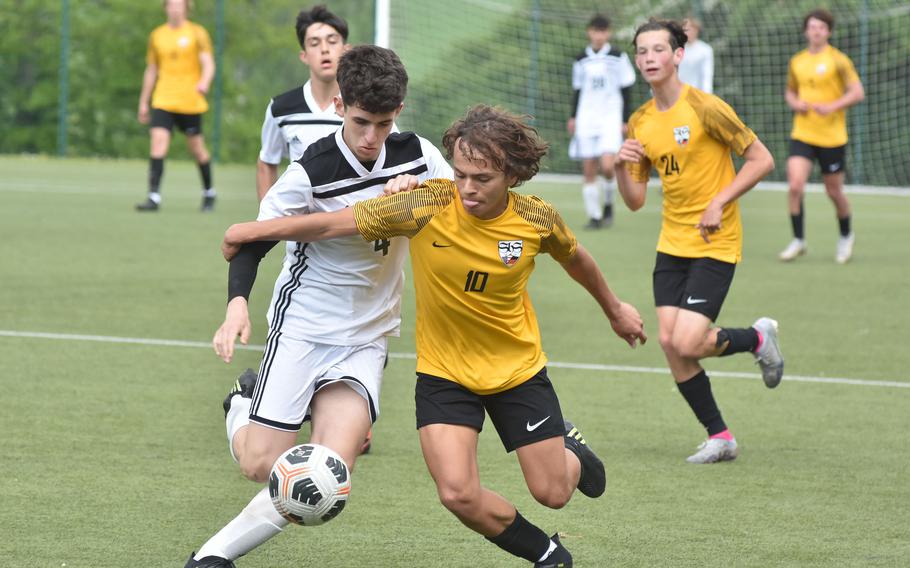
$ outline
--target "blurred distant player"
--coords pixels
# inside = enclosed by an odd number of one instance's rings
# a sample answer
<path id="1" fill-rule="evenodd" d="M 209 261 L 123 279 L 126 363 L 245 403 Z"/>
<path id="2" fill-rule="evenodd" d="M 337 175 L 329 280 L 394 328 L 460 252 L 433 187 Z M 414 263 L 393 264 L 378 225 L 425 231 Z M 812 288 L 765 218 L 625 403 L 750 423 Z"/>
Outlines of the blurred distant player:
<path id="1" fill-rule="evenodd" d="M 301 62 L 309 68 L 310 79 L 304 84 L 274 97 L 267 107 L 262 128 L 262 146 L 257 164 L 256 185 L 260 202 L 268 190 L 278 180 L 278 167 L 283 157 L 293 161 L 301 157 L 305 149 L 315 141 L 337 130 L 342 123 L 342 118 L 336 114 L 333 98 L 340 93 L 336 77 L 338 62 L 347 47 L 348 26 L 344 19 L 332 13 L 323 4 L 298 13 L 296 24 L 296 33 L 301 49 L 299 56 Z"/>
<path id="2" fill-rule="evenodd" d="M 795 112 L 787 168 L 789 209 L 794 238 L 779 256 L 782 261 L 790 261 L 807 252 L 804 228 L 804 190 L 815 161 L 819 162 L 826 191 L 836 210 L 840 234 L 836 249 L 836 262 L 843 264 L 851 259 L 855 237 L 851 227 L 851 209 L 843 190 L 847 142 L 846 109 L 864 100 L 864 88 L 850 58 L 829 44 L 834 24 L 834 16 L 826 10 L 819 9 L 809 12 L 804 19 L 804 31 L 809 46 L 790 59 L 785 97 L 788 106 Z"/>
<path id="3" fill-rule="evenodd" d="M 678 71 L 680 80 L 697 88 L 707 93 L 713 93 L 714 65 L 714 57 L 713 48 L 705 42 L 699 39 L 702 28 L 701 22 L 695 18 L 689 17 L 683 23 L 688 40 L 685 47 L 685 54 L 679 65 Z"/>
<path id="4" fill-rule="evenodd" d="M 209 153 L 204 142 L 201 123 L 202 114 L 209 108 L 205 98 L 215 73 L 210 37 L 204 28 L 187 20 L 190 0 L 164 0 L 164 6 L 168 21 L 152 31 L 148 42 L 147 61 L 138 108 L 138 121 L 143 124 L 150 124 L 150 156 L 148 197 L 146 201 L 135 206 L 138 211 L 158 211 L 161 201 L 160 184 L 174 126 L 186 134 L 188 146 L 198 165 L 204 191 L 201 211 L 213 211 L 216 193 L 213 187 Z"/>
<path id="5" fill-rule="evenodd" d="M 622 143 L 625 125 L 631 112 L 630 90 L 635 81 L 635 73 L 627 54 L 609 44 L 611 33 L 609 18 L 598 13 L 589 22 L 586 31 L 590 44 L 577 58 L 573 66 L 572 79 L 574 92 L 572 114 L 567 124 L 568 132 L 573 135 L 569 150 L 570 159 L 582 161 L 584 184 L 582 189 L 585 209 L 589 219 L 586 229 L 597 229 L 611 226 L 613 219 L 613 196 L 614 158 Z M 601 171 L 605 180 L 597 179 Z"/>
<path id="6" fill-rule="evenodd" d="M 617 181 L 622 198 L 633 212 L 644 206 L 651 167 L 658 171 L 663 189 L 662 223 L 652 281 L 659 328 L 659 339 L 679 391 L 709 436 L 686 461 L 701 464 L 735 459 L 739 451 L 736 440 L 726 426 L 713 395 L 708 375 L 699 362 L 704 358 L 752 352 L 761 366 L 763 378 L 769 388 L 776 387 L 782 378 L 784 362 L 778 346 L 776 321 L 760 317 L 751 327 L 737 328 L 714 326 L 742 255 L 742 229 L 738 199 L 773 169 L 773 159 L 767 148 L 723 100 L 680 82 L 676 67 L 683 58 L 687 38 L 678 22 L 651 20 L 639 27 L 635 34 L 636 64 L 655 95 L 629 119 L 628 137 L 617 156 Z M 743 156 L 745 162 L 737 173 L 730 152 Z"/>

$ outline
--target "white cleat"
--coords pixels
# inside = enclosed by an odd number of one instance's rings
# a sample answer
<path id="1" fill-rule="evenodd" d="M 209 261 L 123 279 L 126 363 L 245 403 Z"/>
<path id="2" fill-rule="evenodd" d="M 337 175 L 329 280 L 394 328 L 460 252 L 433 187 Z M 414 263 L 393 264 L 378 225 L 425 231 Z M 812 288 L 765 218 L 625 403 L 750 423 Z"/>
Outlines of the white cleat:
<path id="1" fill-rule="evenodd" d="M 852 232 L 845 236 L 840 237 L 837 244 L 835 261 L 840 264 L 845 264 L 851 259 L 853 252 L 853 248 L 855 240 L 855 234 Z"/>
<path id="2" fill-rule="evenodd" d="M 794 238 L 788 245 L 779 255 L 779 259 L 782 261 L 788 262 L 793 260 L 799 256 L 805 255 L 808 252 L 806 240 Z"/>
<path id="3" fill-rule="evenodd" d="M 778 340 L 778 321 L 762 316 L 751 326 L 760 333 L 762 338 L 761 345 L 754 353 L 755 358 L 761 369 L 763 380 L 768 388 L 775 388 L 780 382 L 783 376 L 784 362 Z"/>
<path id="4" fill-rule="evenodd" d="M 698 451 L 686 459 L 687 462 L 698 464 L 708 464 L 723 461 L 729 461 L 734 460 L 738 456 L 739 450 L 735 438 L 731 440 L 726 440 L 722 438 L 710 438 L 698 445 Z"/>

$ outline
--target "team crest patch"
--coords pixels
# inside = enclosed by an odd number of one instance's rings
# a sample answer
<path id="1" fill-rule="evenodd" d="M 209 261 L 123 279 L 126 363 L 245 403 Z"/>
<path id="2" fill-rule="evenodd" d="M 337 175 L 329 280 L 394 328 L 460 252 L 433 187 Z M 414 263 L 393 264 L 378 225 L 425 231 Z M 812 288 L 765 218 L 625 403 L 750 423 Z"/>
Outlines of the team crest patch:
<path id="1" fill-rule="evenodd" d="M 512 241 L 499 241 L 498 245 L 500 258 L 504 262 L 505 266 L 510 267 L 516 264 L 522 254 L 523 246 L 523 240 L 514 240 Z"/>
<path id="2" fill-rule="evenodd" d="M 673 129 L 675 141 L 681 146 L 684 146 L 688 144 L 690 137 L 690 131 L 689 126 L 684 126 L 680 127 L 676 127 Z"/>

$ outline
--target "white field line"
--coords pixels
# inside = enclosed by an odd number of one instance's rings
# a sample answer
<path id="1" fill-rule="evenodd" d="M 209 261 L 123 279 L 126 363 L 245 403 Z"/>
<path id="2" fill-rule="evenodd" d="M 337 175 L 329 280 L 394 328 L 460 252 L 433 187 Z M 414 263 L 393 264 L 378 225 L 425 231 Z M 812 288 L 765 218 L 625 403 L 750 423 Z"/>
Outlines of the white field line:
<path id="1" fill-rule="evenodd" d="M 53 194 L 87 195 L 94 194 L 122 194 L 122 187 L 118 186 L 102 187 L 89 187 L 82 185 L 66 183 L 55 183 L 7 180 L 0 180 L 0 192 L 23 192 Z M 845 192 L 849 194 L 887 196 L 910 197 L 910 187 L 854 185 L 846 185 Z M 551 183 L 581 184 L 582 176 L 575 174 L 550 174 L 544 173 L 536 176 L 529 184 L 536 182 Z M 785 192 L 789 189 L 785 182 L 762 182 L 754 189 L 761 191 Z M 247 194 L 219 193 L 219 199 L 248 199 Z M 806 191 L 810 193 L 824 193 L 824 186 L 820 184 L 807 184 Z M 658 188 L 660 184 L 652 184 L 648 187 Z M 186 196 L 184 192 L 173 196 L 180 197 Z M 191 193 L 192 199 L 197 198 L 196 193 Z"/>
<path id="2" fill-rule="evenodd" d="M 207 342 L 149 338 L 139 338 L 108 336 L 19 331 L 13 330 L 0 330 L 0 337 L 43 339 L 63 341 L 89 341 L 93 342 L 173 347 L 202 348 L 211 349 L 211 343 Z M 875 380 L 852 378 L 805 376 L 799 375 L 785 375 L 785 381 L 793 382 L 837 384 L 868 387 L 910 388 L 910 382 Z M 669 369 L 657 367 L 646 367 L 549 361 L 547 367 L 606 372 L 669 375 Z M 710 376 L 729 378 L 761 380 L 760 374 L 754 373 L 712 371 Z M 417 359 L 414 353 L 394 353 L 389 353 L 390 358 L 401 359 Z M 242 345 L 238 343 L 237 350 L 263 351 L 264 345 Z"/>

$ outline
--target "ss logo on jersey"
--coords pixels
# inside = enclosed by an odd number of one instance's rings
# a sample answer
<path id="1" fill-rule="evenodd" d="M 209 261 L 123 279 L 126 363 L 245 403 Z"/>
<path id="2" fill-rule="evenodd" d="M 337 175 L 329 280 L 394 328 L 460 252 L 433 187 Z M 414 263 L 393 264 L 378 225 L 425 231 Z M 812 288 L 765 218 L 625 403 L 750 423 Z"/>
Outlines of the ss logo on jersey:
<path id="1" fill-rule="evenodd" d="M 690 131 L 689 126 L 684 126 L 680 127 L 675 127 L 673 130 L 675 140 L 680 146 L 684 146 L 688 144 L 690 137 Z"/>
<path id="2" fill-rule="evenodd" d="M 523 246 L 523 240 L 514 240 L 512 241 L 499 241 L 498 246 L 500 258 L 507 267 L 510 267 L 516 264 L 522 254 Z"/>

